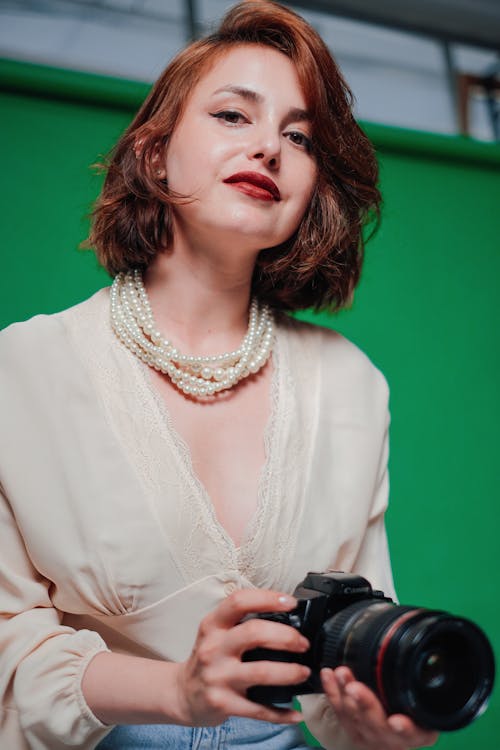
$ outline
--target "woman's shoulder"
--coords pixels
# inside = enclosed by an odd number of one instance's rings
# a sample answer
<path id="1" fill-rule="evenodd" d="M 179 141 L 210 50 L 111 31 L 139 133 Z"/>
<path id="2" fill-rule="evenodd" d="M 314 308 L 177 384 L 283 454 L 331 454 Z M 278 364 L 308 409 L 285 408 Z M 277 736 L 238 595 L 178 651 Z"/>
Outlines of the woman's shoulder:
<path id="1" fill-rule="evenodd" d="M 108 303 L 108 288 L 102 288 L 89 298 L 64 310 L 49 314 L 38 314 L 24 321 L 12 323 L 0 332 L 0 362 L 6 363 L 12 358 L 16 359 L 31 360 L 34 367 L 41 365 L 41 358 L 62 353 L 59 347 L 64 346 L 72 329 L 84 325 L 87 321 L 90 327 L 92 319 L 101 318 Z"/>
<path id="2" fill-rule="evenodd" d="M 336 330 L 293 318 L 287 318 L 280 321 L 279 326 L 290 343 L 291 354 L 297 367 L 310 371 L 319 370 L 324 379 L 334 385 L 351 385 L 354 390 L 364 387 L 378 390 L 385 398 L 388 393 L 388 385 L 385 376 L 364 351 L 355 343 Z"/>

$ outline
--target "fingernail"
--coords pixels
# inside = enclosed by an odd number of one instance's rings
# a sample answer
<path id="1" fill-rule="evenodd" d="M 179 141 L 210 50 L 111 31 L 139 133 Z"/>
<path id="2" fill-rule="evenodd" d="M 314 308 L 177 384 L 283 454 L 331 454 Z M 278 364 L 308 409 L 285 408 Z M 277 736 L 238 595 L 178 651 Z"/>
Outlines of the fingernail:
<path id="1" fill-rule="evenodd" d="M 346 678 L 344 673 L 342 672 L 335 672 L 335 675 L 338 682 L 342 687 L 346 687 Z"/>
<path id="2" fill-rule="evenodd" d="M 279 604 L 283 606 L 284 607 L 292 607 L 296 605 L 296 601 L 294 597 L 287 595 L 280 595 L 278 599 Z"/>
<path id="3" fill-rule="evenodd" d="M 321 677 L 324 682 L 327 686 L 331 686 L 333 678 L 333 672 L 334 671 L 329 668 L 322 668 L 320 671 Z"/>
<path id="4" fill-rule="evenodd" d="M 310 647 L 310 643 L 305 637 L 301 637 L 299 644 L 300 649 L 304 651 L 308 650 Z"/>
<path id="5" fill-rule="evenodd" d="M 391 720 L 391 725 L 394 731 L 398 733 L 403 733 L 405 730 L 405 726 L 404 722 L 400 719 L 396 718 Z"/>
<path id="6" fill-rule="evenodd" d="M 355 687 L 352 683 L 346 686 L 346 692 L 351 698 L 357 702 L 359 699 L 359 690 L 356 685 Z"/>

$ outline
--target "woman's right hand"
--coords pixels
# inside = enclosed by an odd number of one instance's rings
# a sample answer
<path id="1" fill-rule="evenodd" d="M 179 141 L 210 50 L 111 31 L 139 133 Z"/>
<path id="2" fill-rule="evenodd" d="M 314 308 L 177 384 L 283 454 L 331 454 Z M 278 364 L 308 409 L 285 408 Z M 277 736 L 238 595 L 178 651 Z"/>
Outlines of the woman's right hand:
<path id="1" fill-rule="evenodd" d="M 303 682 L 310 674 L 309 668 L 299 664 L 268 661 L 256 661 L 242 662 L 241 657 L 245 651 L 257 647 L 283 650 L 302 653 L 309 649 L 309 642 L 291 626 L 259 619 L 251 619 L 241 622 L 246 615 L 253 613 L 291 610 L 297 603 L 294 597 L 269 590 L 243 589 L 232 594 L 202 620 L 192 652 L 187 661 L 178 665 L 177 682 L 177 698 L 180 715 L 180 723 L 190 726 L 212 726 L 222 723 L 231 715 L 241 716 L 278 723 L 296 723 L 303 718 L 298 711 L 269 707 L 250 701 L 246 696 L 247 688 L 254 685 L 285 685 Z"/>

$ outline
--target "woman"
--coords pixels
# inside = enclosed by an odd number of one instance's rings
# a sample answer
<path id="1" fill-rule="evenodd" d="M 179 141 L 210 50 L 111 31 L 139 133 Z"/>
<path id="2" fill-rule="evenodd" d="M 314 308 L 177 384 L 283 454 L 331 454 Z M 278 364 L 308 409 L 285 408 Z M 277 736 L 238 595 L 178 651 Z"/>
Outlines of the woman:
<path id="1" fill-rule="evenodd" d="M 378 203 L 376 167 L 371 148 L 352 118 L 348 90 L 321 39 L 301 18 L 272 2 L 245 2 L 230 10 L 217 33 L 189 47 L 167 68 L 115 150 L 95 216 L 91 240 L 103 265 L 115 276 L 114 285 L 68 311 L 10 327 L 2 336 L 2 511 L 1 691 L 3 696 L 2 745 L 11 748 L 247 747 L 303 749 L 298 710 L 259 706 L 245 697 L 252 684 L 294 684 L 304 680 L 309 670 L 297 664 L 241 662 L 242 653 L 255 645 L 303 653 L 309 643 L 291 627 L 259 620 L 240 622 L 248 613 L 290 609 L 296 604 L 290 593 L 308 569 L 354 569 L 390 593 L 392 585 L 383 520 L 387 497 L 387 387 L 382 376 L 359 350 L 337 334 L 290 321 L 283 312 L 311 306 L 338 308 L 350 298 L 361 268 L 361 225 Z M 387 717 L 375 695 L 343 668 L 322 673 L 325 694 L 302 699 L 303 717 L 327 748 L 406 748 L 432 744 L 436 737 L 402 716 Z"/>

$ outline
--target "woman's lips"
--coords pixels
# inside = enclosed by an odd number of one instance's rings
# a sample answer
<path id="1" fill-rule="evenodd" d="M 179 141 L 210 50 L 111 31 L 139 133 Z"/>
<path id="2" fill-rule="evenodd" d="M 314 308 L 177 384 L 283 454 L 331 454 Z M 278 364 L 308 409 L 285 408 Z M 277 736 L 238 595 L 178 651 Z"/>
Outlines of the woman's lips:
<path id="1" fill-rule="evenodd" d="M 233 185 L 238 189 L 252 197 L 269 201 L 280 201 L 281 197 L 280 192 L 276 184 L 269 178 L 257 172 L 240 172 L 232 175 L 224 180 L 224 183 Z"/>

